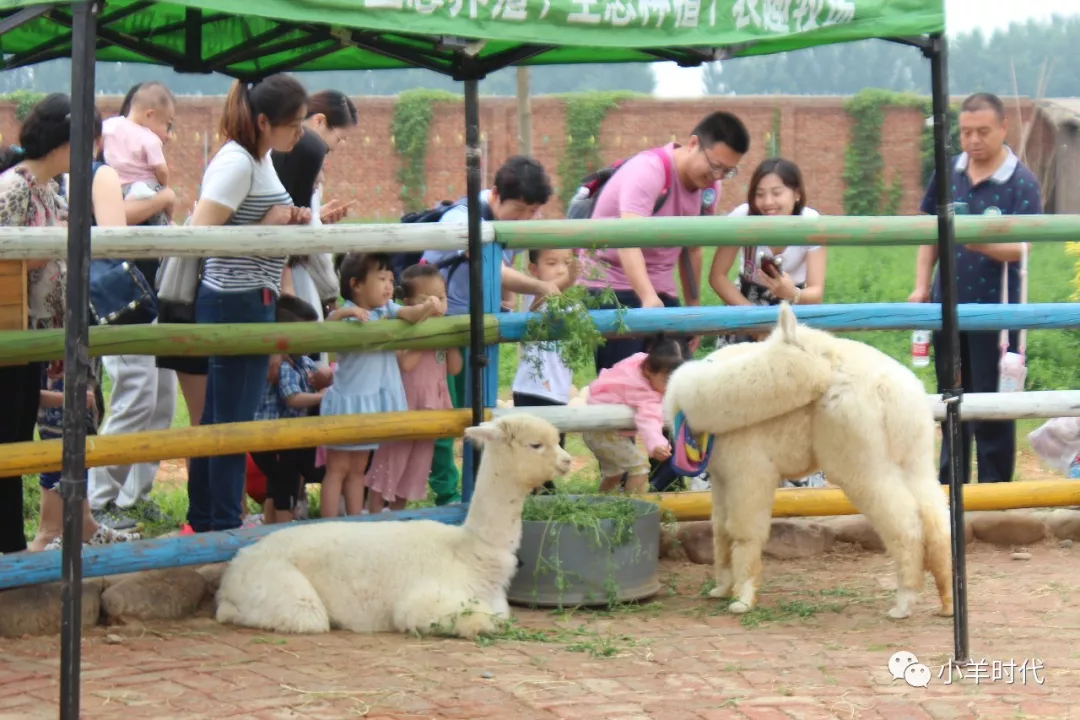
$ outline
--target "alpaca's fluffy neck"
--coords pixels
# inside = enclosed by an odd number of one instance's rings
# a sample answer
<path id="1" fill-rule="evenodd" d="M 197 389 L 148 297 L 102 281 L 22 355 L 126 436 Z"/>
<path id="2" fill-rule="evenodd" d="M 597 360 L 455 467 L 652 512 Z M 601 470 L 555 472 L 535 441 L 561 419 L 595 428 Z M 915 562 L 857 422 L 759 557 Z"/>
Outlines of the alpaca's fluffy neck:
<path id="1" fill-rule="evenodd" d="M 496 457 L 485 457 L 478 472 L 473 496 L 463 528 L 483 545 L 496 551 L 516 552 L 521 540 L 522 526 L 522 510 L 526 495 L 517 482 L 505 475 L 521 471 L 513 468 L 496 469 L 499 464 Z"/>

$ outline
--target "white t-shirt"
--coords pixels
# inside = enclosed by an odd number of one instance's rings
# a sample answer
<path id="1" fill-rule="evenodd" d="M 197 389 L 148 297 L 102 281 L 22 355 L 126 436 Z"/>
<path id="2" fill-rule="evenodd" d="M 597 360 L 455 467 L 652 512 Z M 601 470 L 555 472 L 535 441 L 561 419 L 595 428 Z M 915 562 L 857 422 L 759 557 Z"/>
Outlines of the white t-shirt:
<path id="1" fill-rule="evenodd" d="M 787 246 L 779 255 L 782 259 L 782 270 L 788 273 L 795 285 L 800 285 L 805 283 L 807 279 L 807 260 L 809 253 L 821 248 L 821 246 Z M 749 205 L 745 203 L 730 211 L 729 217 L 744 217 L 749 216 Z M 804 207 L 801 213 L 801 217 L 812 218 L 821 217 L 817 211 L 808 207 Z M 765 249 L 765 246 L 754 247 L 755 261 L 758 253 Z M 739 262 L 740 267 L 745 265 L 746 257 L 740 257 Z"/>
<path id="2" fill-rule="evenodd" d="M 557 343 L 553 341 L 522 343 L 519 363 L 512 386 L 512 392 L 525 394 L 565 404 L 569 402 L 573 376 L 571 371 L 564 363 L 558 352 Z M 523 308 L 531 308 L 534 297 L 527 295 L 523 297 Z"/>
<path id="3" fill-rule="evenodd" d="M 278 176 L 268 154 L 258 162 L 240 145 L 230 140 L 218 152 L 210 162 L 203 176 L 200 197 L 217 203 L 234 211 L 227 225 L 247 225 L 259 223 L 274 205 L 294 205 Z M 285 257 L 208 257 L 205 266 L 203 283 L 217 291 L 236 292 L 267 288 L 277 293 L 280 289 L 280 281 Z"/>

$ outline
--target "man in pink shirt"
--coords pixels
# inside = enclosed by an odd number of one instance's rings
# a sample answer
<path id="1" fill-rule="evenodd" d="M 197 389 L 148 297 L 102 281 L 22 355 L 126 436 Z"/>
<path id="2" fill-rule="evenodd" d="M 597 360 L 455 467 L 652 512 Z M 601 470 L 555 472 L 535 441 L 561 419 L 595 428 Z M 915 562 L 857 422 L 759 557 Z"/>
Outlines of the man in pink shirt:
<path id="1" fill-rule="evenodd" d="M 693 130 L 686 144 L 673 143 L 640 153 L 623 164 L 601 188 L 591 218 L 598 219 L 691 216 L 713 213 L 719 200 L 722 180 L 734 177 L 739 163 L 749 147 L 749 135 L 743 123 L 731 113 L 719 111 L 704 117 Z M 631 248 L 597 251 L 595 265 L 586 264 L 583 284 L 597 292 L 610 287 L 622 306 L 636 308 L 679 307 L 680 302 L 674 276 L 683 248 Z M 644 339 L 611 339 L 595 353 L 596 372 L 644 350 Z M 681 277 L 687 305 L 698 305 L 703 248 L 687 248 L 692 278 Z M 657 208 L 666 187 L 668 191 L 665 201 Z M 689 353 L 689 341 L 684 349 Z"/>

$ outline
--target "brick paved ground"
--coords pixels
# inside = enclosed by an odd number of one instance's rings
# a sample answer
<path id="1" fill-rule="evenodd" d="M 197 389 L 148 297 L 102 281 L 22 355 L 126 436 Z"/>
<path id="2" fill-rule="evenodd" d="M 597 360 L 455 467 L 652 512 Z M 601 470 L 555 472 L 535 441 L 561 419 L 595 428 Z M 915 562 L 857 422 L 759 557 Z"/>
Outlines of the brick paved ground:
<path id="1" fill-rule="evenodd" d="M 83 653 L 83 716 L 87 718 L 384 718 L 509 718 L 516 720 L 575 718 L 691 720 L 818 718 L 1080 718 L 1080 613 L 1076 602 L 1080 549 L 1034 548 L 1029 562 L 1011 560 L 1009 552 L 976 545 L 969 548 L 972 654 L 977 658 L 1030 665 L 1037 657 L 1045 668 L 1025 683 L 966 679 L 948 686 L 936 676 L 953 649 L 950 621 L 932 616 L 932 590 L 924 598 L 922 613 L 901 624 L 882 619 L 890 600 L 891 564 L 884 556 L 850 552 L 802 561 L 767 562 L 768 582 L 761 609 L 742 621 L 718 612 L 717 604 L 700 596 L 710 574 L 707 567 L 664 563 L 665 588 L 654 602 L 635 609 L 558 616 L 544 611 L 518 611 L 517 629 L 487 646 L 456 640 L 343 634 L 285 638 L 221 627 L 207 618 L 143 629 L 113 629 L 123 642 L 110 644 L 102 627 L 87 631 Z M 56 718 L 58 649 L 57 638 L 29 638 L 0 644 L 0 718 Z M 909 650 L 933 670 L 929 688 L 913 688 L 889 675 L 886 660 L 896 650 Z"/>

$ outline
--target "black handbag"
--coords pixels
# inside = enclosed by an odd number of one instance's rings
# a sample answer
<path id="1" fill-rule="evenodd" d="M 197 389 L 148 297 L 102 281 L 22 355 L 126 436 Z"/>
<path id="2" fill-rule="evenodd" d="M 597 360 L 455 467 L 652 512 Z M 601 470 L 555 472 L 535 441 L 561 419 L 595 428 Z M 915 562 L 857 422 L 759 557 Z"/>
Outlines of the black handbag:
<path id="1" fill-rule="evenodd" d="M 139 269 L 131 262 L 121 260 L 99 259 L 90 262 L 89 302 L 91 317 L 96 325 L 117 325 L 148 324 L 157 318 L 158 311 L 156 294 Z"/>

